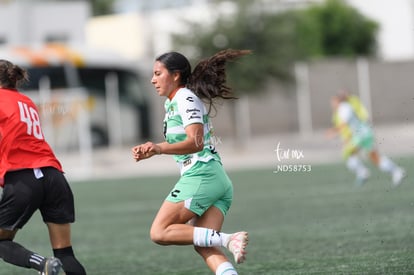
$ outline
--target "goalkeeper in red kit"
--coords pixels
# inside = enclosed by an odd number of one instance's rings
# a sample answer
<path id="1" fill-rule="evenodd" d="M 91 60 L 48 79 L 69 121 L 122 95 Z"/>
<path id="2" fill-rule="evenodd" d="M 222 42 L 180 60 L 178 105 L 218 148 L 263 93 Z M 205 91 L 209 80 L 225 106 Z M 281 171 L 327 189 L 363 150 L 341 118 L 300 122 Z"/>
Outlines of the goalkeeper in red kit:
<path id="1" fill-rule="evenodd" d="M 37 270 L 41 274 L 58 274 L 63 270 L 68 275 L 82 275 L 86 273 L 84 268 L 75 257 L 72 249 L 70 224 L 75 221 L 74 204 L 74 198 L 70 187 L 63 174 L 61 164 L 44 138 L 40 124 L 38 111 L 32 100 L 18 91 L 18 85 L 28 81 L 28 76 L 26 71 L 6 60 L 0 60 L 0 185 L 3 189 L 0 201 L 0 256 L 5 262 L 25 268 L 31 268 Z M 44 257 L 25 248 L 13 240 L 18 230 L 23 227 L 38 209 L 41 213 L 43 220 L 47 226 L 54 257 Z"/>

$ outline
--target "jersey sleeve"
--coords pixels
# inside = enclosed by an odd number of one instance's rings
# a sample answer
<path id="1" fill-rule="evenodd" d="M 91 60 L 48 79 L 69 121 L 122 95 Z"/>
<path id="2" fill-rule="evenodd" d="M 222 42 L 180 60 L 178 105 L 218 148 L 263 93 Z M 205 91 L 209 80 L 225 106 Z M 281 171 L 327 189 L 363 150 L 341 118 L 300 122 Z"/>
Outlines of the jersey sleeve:
<path id="1" fill-rule="evenodd" d="M 184 128 L 190 124 L 199 123 L 203 124 L 204 106 L 203 102 L 196 96 L 194 94 L 190 93 L 183 93 L 185 94 L 181 95 L 178 101 L 178 111 L 181 117 L 183 125 Z"/>

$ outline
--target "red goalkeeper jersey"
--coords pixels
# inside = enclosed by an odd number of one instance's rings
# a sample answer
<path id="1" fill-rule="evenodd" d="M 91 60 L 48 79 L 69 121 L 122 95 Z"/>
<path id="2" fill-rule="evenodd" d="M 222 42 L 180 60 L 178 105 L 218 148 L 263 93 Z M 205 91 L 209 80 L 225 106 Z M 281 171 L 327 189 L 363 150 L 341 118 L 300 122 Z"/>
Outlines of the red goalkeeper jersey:
<path id="1" fill-rule="evenodd" d="M 62 172 L 62 168 L 60 162 L 58 161 L 49 145 L 45 140 L 43 134 L 40 124 L 40 117 L 36 106 L 30 98 L 21 93 L 16 90 L 4 89 L 0 89 L 0 186 L 4 186 L 4 176 L 6 172 L 30 168 L 54 167 Z"/>

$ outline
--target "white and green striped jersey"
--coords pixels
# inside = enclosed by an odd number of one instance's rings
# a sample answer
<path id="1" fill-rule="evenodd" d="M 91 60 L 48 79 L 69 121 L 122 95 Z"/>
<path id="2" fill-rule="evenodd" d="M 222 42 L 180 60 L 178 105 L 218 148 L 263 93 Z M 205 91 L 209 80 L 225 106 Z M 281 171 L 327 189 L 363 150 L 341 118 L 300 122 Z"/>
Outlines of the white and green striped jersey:
<path id="1" fill-rule="evenodd" d="M 362 136 L 371 135 L 372 132 L 370 127 L 366 122 L 359 119 L 357 115 L 350 104 L 345 102 L 341 102 L 338 108 L 338 115 L 340 120 L 347 124 L 352 133 L 353 136 Z"/>
<path id="2" fill-rule="evenodd" d="M 193 166 L 198 161 L 207 162 L 213 159 L 220 161 L 220 157 L 216 151 L 212 138 L 213 130 L 207 111 L 202 101 L 190 90 L 186 88 L 180 88 L 175 95 L 172 100 L 167 99 L 164 106 L 166 112 L 164 120 L 164 135 L 167 142 L 171 144 L 183 141 L 186 139 L 185 127 L 194 123 L 199 123 L 203 124 L 204 147 L 202 151 L 196 153 L 183 155 L 174 155 L 174 159 L 179 165 L 182 174 Z"/>

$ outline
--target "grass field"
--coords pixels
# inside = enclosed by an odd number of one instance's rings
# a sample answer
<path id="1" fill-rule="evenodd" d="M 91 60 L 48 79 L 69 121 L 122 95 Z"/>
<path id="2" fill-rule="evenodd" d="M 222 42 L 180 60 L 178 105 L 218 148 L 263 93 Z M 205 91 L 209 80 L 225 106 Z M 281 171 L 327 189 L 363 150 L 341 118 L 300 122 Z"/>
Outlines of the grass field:
<path id="1" fill-rule="evenodd" d="M 312 165 L 312 172 L 273 173 L 273 167 L 247 171 L 229 172 L 235 187 L 235 197 L 233 205 L 226 219 L 223 231 L 228 232 L 247 230 L 250 234 L 247 262 L 237 267 L 240 274 L 414 274 L 414 185 L 409 174 L 403 186 L 392 190 L 388 176 L 374 170 L 371 179 L 362 187 L 358 188 L 353 185 L 352 175 L 344 169 L 344 163 L 327 165 Z M 211 274 L 191 246 L 181 247 L 174 246 L 166 247 L 157 246 L 150 241 L 148 231 L 153 218 L 162 201 L 176 180 L 177 176 L 158 176 L 131 179 L 79 182 L 73 183 L 72 187 L 76 197 L 77 221 L 73 227 L 73 242 L 77 256 L 84 264 L 89 274 L 95 275 L 112 274 Z M 42 254 L 50 255 L 47 232 L 40 219 L 38 213 L 18 236 L 16 240 Z M 21 270 L 0 261 L 0 275 L 37 274 L 32 270 Z M 396 159 L 408 169 L 414 166 L 414 158 Z"/>

